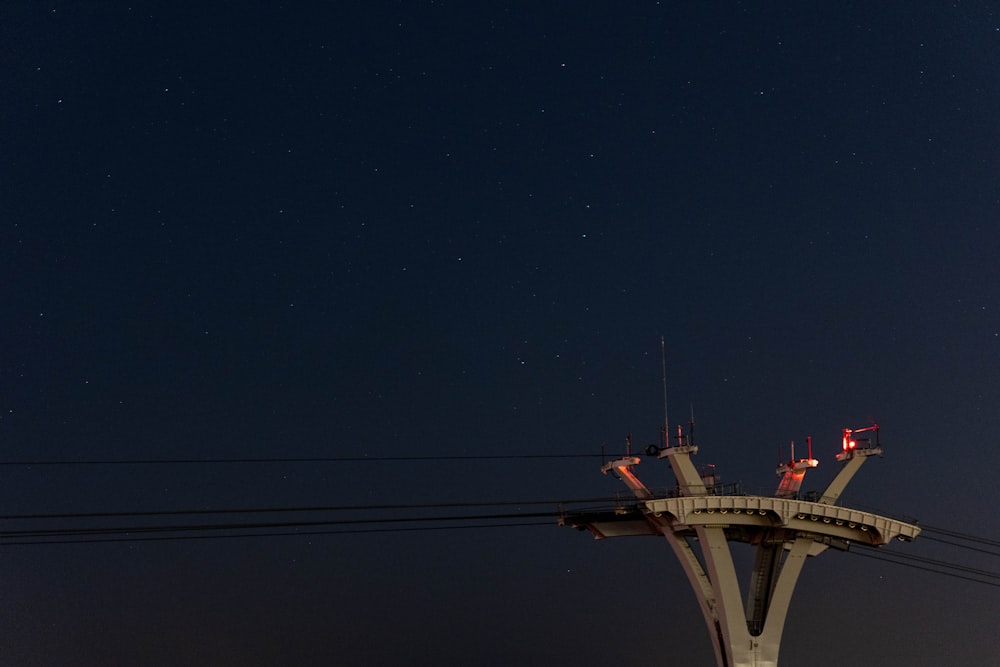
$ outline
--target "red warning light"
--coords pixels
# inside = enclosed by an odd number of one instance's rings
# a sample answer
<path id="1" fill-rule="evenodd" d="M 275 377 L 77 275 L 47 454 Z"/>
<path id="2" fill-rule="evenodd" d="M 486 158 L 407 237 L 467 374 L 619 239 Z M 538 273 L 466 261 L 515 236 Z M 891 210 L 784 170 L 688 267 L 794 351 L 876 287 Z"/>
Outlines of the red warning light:
<path id="1" fill-rule="evenodd" d="M 842 446 L 844 451 L 853 450 L 856 448 L 857 442 L 852 437 L 853 433 L 853 429 L 843 429 L 843 444 Z"/>

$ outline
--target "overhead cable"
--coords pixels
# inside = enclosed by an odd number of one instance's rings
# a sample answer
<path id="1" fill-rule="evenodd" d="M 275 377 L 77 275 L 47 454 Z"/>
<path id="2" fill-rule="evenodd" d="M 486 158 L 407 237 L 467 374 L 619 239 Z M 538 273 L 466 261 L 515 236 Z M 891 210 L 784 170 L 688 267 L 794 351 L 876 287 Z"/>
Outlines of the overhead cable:
<path id="1" fill-rule="evenodd" d="M 312 463 L 405 462 L 460 461 L 514 460 L 541 459 L 602 458 L 602 453 L 578 454 L 535 454 L 439 455 L 381 456 L 299 457 L 225 458 L 181 458 L 159 459 L 94 459 L 16 460 L 0 461 L 0 466 L 50 466 L 105 465 L 220 464 Z M 618 455 L 608 454 L 608 458 Z"/>

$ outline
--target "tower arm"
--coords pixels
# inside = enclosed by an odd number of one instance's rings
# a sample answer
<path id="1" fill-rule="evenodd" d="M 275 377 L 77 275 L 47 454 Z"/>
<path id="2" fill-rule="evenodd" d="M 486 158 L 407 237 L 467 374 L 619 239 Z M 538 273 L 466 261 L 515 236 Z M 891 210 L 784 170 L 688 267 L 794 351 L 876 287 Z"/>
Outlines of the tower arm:
<path id="1" fill-rule="evenodd" d="M 653 493 L 640 481 L 630 469 L 631 466 L 637 465 L 641 460 L 637 457 L 624 457 L 624 458 L 609 462 L 602 467 L 602 473 L 607 474 L 610 470 L 620 479 L 622 480 L 638 499 L 648 499 L 653 497 Z"/>
<path id="2" fill-rule="evenodd" d="M 791 461 L 787 464 L 780 466 L 776 472 L 781 478 L 776 495 L 779 497 L 791 498 L 796 497 L 798 493 L 807 470 L 818 465 L 818 461 L 810 458 L 797 461 Z"/>
<path id="3" fill-rule="evenodd" d="M 697 452 L 697 447 L 693 445 L 683 445 L 663 449 L 659 454 L 659 458 L 668 458 L 682 494 L 686 496 L 706 495 L 708 491 L 703 480 L 690 459 L 690 455 Z"/>
<path id="4" fill-rule="evenodd" d="M 826 504 L 835 504 L 846 486 L 868 457 L 876 454 L 881 455 L 883 450 L 879 447 L 847 450 L 836 458 L 847 461 L 837 475 L 824 492 L 818 502 Z"/>

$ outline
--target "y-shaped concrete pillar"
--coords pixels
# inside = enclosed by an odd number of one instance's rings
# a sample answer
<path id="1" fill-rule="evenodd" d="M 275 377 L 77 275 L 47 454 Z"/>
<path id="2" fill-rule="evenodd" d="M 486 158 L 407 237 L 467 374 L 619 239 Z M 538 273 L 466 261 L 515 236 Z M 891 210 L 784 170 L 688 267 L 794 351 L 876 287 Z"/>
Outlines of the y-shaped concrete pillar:
<path id="1" fill-rule="evenodd" d="M 685 442 L 659 451 L 659 458 L 668 458 L 677 481 L 677 493 L 657 498 L 630 469 L 641 461 L 631 456 L 606 464 L 602 469 L 621 478 L 639 502 L 630 512 L 596 513 L 563 516 L 562 523 L 592 530 L 596 537 L 657 534 L 665 536 L 686 573 L 710 633 L 719 667 L 776 667 L 784 625 L 794 588 L 806 558 L 820 553 L 831 546 L 843 549 L 852 541 L 881 546 L 893 538 L 913 540 L 920 528 L 897 520 L 834 505 L 845 487 L 867 457 L 882 452 L 879 446 L 858 448 L 846 430 L 844 452 L 836 458 L 846 463 L 817 502 L 797 499 L 797 488 L 806 469 L 817 465 L 811 457 L 779 470 L 784 476 L 776 496 L 719 495 L 720 487 L 706 483 L 689 458 L 698 448 Z M 756 545 L 757 553 L 744 605 L 729 542 L 744 542 Z M 794 485 L 785 478 L 790 474 L 795 476 Z"/>

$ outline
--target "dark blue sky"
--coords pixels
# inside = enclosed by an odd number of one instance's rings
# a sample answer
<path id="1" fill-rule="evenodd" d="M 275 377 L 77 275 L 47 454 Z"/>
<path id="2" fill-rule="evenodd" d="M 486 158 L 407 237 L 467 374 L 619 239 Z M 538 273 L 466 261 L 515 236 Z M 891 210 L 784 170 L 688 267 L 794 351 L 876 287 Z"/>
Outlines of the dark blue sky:
<path id="1" fill-rule="evenodd" d="M 834 476 L 840 429 L 879 421 L 886 458 L 867 463 L 843 499 L 994 539 L 1000 358 L 1000 16 L 990 2 L 778 6 L 733 4 L 386 2 L 320 5 L 16 2 L 0 7 L 0 279 L 0 438 L 3 461 L 502 456 L 619 453 L 626 433 L 654 442 L 663 416 L 659 337 L 666 341 L 671 421 L 697 413 L 701 463 L 716 463 L 723 479 L 771 489 L 778 448 L 814 435 L 814 488 Z M 710 664 L 711 647 L 687 582 L 664 541 L 594 541 L 548 522 L 548 526 L 288 537 L 0 546 L 0 647 L 9 665 L 505 665 Z M 211 464 L 1 466 L 3 515 L 521 501 L 604 497 L 621 490 L 593 458 Z M 997 654 L 997 588 L 832 552 L 807 563 L 786 630 L 783 659 L 790 664 L 989 664 Z M 890 548 L 996 570 L 996 559 L 919 542 Z M 650 459 L 638 471 L 652 486 L 669 484 L 667 467 Z M 526 505 L 472 509 L 472 514 L 553 510 Z"/>

